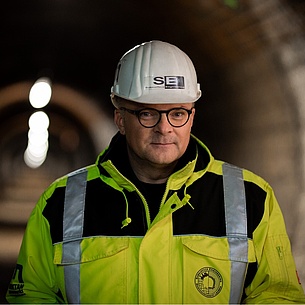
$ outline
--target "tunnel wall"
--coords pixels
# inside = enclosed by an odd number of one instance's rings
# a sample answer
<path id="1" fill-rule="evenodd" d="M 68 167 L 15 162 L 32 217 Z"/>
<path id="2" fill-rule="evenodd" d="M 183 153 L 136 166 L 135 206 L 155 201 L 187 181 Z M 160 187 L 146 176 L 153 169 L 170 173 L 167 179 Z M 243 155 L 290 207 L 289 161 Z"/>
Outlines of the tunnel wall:
<path id="1" fill-rule="evenodd" d="M 303 109 L 305 102 L 304 88 L 305 70 L 302 65 L 297 65 L 290 57 L 296 57 L 293 47 L 287 50 L 284 45 L 282 50 L 270 51 L 263 52 L 246 60 L 241 61 L 225 69 L 217 71 L 213 77 L 209 77 L 205 81 L 206 90 L 203 89 L 203 103 L 198 108 L 196 113 L 199 124 L 195 125 L 195 132 L 202 134 L 203 140 L 207 143 L 215 157 L 248 169 L 264 178 L 272 187 L 282 209 L 296 262 L 301 280 L 305 283 L 305 272 L 301 268 L 305 263 L 304 252 L 305 244 L 303 236 L 305 225 L 303 220 L 305 215 L 304 198 L 304 144 L 305 134 Z M 295 47 L 295 51 L 300 49 Z"/>

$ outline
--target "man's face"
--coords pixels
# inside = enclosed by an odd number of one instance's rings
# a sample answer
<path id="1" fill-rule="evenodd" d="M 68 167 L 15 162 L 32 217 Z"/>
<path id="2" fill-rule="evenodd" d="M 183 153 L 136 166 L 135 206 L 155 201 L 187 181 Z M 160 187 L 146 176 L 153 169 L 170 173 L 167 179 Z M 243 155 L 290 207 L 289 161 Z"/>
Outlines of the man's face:
<path id="1" fill-rule="evenodd" d="M 143 104 L 124 101 L 123 107 L 134 110 L 149 108 L 152 108 L 158 110 L 168 110 L 174 108 L 184 108 L 192 111 L 188 121 L 183 127 L 172 127 L 168 121 L 165 113 L 162 114 L 160 122 L 155 126 L 151 128 L 147 128 L 141 125 L 136 115 L 129 113 L 128 111 L 120 110 L 115 110 L 115 122 L 121 133 L 125 135 L 126 137 L 130 158 L 135 158 L 139 161 L 144 162 L 148 162 L 152 165 L 158 167 L 169 165 L 177 161 L 182 156 L 186 149 L 189 142 L 190 136 L 195 110 L 191 108 L 194 105 L 190 103 L 180 104 Z"/>

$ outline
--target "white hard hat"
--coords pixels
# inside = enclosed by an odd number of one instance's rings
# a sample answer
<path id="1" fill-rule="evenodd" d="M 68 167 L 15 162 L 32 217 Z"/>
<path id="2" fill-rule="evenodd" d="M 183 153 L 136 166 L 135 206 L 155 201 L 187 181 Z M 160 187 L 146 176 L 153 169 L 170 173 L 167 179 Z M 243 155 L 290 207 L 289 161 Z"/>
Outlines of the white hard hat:
<path id="1" fill-rule="evenodd" d="M 119 62 L 116 70 L 114 84 L 111 89 L 112 100 L 114 96 L 116 96 L 139 103 L 158 104 L 191 103 L 199 99 L 201 95 L 200 86 L 197 82 L 196 72 L 193 63 L 187 55 L 177 47 L 171 44 L 160 41 L 150 41 L 137 46 L 125 53 Z"/>

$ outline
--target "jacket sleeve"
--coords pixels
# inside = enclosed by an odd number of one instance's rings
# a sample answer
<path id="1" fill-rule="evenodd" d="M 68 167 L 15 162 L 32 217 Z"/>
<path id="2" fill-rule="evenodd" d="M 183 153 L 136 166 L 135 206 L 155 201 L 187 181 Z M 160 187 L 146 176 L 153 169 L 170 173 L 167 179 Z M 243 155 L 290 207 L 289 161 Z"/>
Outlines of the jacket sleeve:
<path id="1" fill-rule="evenodd" d="M 278 203 L 270 186 L 267 183 L 266 187 L 267 195 L 265 203 L 265 209 L 263 218 L 259 225 L 254 232 L 253 238 L 258 267 L 257 272 L 251 284 L 246 289 L 247 298 L 243 301 L 246 303 L 305 303 L 305 299 L 304 292 L 298 278 L 295 263 L 292 255 L 290 242 L 287 234 L 283 216 Z"/>
<path id="2" fill-rule="evenodd" d="M 55 280 L 55 266 L 53 263 L 53 250 L 51 238 L 49 230 L 49 224 L 42 214 L 42 207 L 44 207 L 45 203 L 44 197 L 42 196 L 33 211 L 29 219 L 26 230 L 24 235 L 19 254 L 15 271 L 8 289 L 6 297 L 9 303 L 55 303 L 62 302 L 61 298 L 61 294 Z"/>

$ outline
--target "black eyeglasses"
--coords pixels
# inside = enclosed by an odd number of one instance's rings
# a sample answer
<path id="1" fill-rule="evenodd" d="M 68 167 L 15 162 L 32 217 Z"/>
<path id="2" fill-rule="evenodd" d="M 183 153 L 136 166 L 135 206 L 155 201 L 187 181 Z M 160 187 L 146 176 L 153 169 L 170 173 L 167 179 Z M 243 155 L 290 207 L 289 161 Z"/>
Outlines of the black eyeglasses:
<path id="1" fill-rule="evenodd" d="M 181 127 L 185 125 L 188 121 L 194 107 L 190 109 L 180 108 L 174 108 L 167 110 L 157 110 L 152 108 L 148 108 L 137 110 L 128 109 L 122 106 L 120 109 L 128 112 L 136 116 L 137 116 L 139 123 L 144 127 L 148 128 L 152 128 L 156 126 L 160 122 L 162 113 L 165 113 L 168 121 L 171 126 L 176 127 Z"/>

